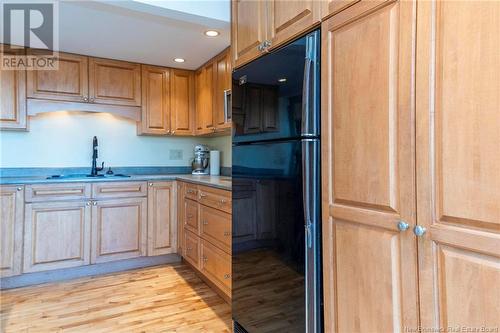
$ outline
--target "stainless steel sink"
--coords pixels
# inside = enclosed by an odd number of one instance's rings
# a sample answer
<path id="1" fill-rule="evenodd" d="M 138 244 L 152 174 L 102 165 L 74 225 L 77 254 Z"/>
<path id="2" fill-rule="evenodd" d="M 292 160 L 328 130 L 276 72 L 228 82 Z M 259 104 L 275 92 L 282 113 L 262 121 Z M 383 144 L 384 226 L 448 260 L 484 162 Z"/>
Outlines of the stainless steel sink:
<path id="1" fill-rule="evenodd" d="M 127 178 L 131 177 L 130 175 L 120 174 L 114 174 L 110 175 L 106 174 L 102 174 L 94 176 L 85 174 L 72 174 L 68 175 L 52 175 L 46 178 L 49 179 L 83 179 L 94 178 L 98 179 L 107 178 Z"/>

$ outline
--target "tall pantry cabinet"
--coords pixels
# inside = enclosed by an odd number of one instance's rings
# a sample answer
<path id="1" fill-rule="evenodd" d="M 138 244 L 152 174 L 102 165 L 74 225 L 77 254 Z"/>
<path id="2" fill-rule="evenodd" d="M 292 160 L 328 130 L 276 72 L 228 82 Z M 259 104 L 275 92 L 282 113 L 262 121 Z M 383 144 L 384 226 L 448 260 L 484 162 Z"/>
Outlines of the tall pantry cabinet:
<path id="1" fill-rule="evenodd" d="M 398 332 L 407 328 L 498 327 L 500 308 L 500 82 L 500 2 L 440 1 L 366 1 L 362 0 L 336 13 L 322 23 L 322 132 L 323 236 L 325 332 Z"/>

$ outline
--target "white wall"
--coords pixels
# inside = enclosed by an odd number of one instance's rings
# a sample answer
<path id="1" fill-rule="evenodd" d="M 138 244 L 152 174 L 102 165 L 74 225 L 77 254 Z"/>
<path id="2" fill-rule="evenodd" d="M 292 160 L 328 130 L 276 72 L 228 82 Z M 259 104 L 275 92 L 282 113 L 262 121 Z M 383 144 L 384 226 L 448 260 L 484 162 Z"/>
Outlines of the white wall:
<path id="1" fill-rule="evenodd" d="M 230 166 L 230 160 L 224 151 L 229 147 L 229 153 L 231 146 L 224 142 L 231 137 L 210 139 L 205 138 L 159 137 L 136 136 L 136 122 L 127 119 L 104 113 L 64 112 L 55 112 L 36 116 L 29 119 L 30 132 L 0 131 L 0 167 L 82 167 L 90 165 L 92 154 L 92 138 L 95 134 L 99 140 L 99 162 L 104 161 L 106 166 L 189 166 L 193 155 L 193 148 L 196 143 L 204 143 L 217 149 L 223 150 L 223 166 Z"/>

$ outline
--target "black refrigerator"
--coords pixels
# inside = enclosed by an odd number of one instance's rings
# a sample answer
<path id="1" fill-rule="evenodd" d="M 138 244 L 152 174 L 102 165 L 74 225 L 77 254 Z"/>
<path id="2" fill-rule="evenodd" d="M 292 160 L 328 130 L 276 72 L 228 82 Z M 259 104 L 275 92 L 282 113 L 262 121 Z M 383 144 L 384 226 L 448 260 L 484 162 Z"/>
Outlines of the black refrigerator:
<path id="1" fill-rule="evenodd" d="M 320 58 L 320 31 L 315 31 L 236 70 L 232 77 L 232 119 L 233 123 L 232 174 L 233 215 L 232 226 L 232 313 L 235 324 L 235 332 L 322 332 L 321 236 L 320 213 Z"/>

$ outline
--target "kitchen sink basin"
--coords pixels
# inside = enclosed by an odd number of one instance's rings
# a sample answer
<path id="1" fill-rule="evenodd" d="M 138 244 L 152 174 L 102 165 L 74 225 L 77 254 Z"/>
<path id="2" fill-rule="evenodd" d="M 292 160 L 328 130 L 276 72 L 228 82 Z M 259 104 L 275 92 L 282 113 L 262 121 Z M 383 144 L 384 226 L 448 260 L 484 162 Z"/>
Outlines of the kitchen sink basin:
<path id="1" fill-rule="evenodd" d="M 98 179 L 107 178 L 127 178 L 131 177 L 130 175 L 120 174 L 114 174 L 110 175 L 106 174 L 101 174 L 93 176 L 94 175 L 78 174 L 73 174 L 69 175 L 52 175 L 46 178 L 49 179 L 77 179 L 94 178 Z"/>

